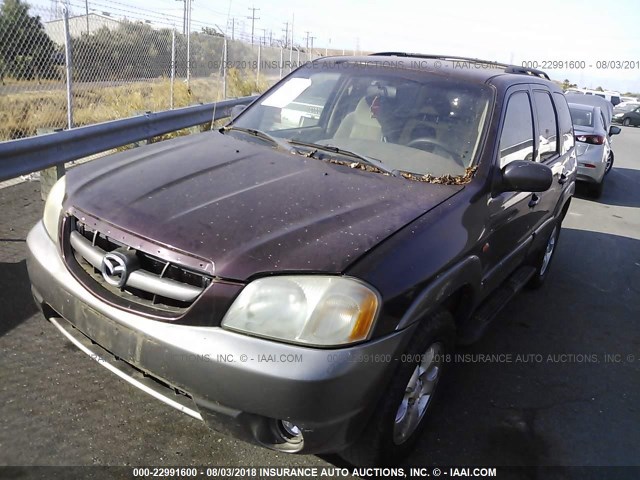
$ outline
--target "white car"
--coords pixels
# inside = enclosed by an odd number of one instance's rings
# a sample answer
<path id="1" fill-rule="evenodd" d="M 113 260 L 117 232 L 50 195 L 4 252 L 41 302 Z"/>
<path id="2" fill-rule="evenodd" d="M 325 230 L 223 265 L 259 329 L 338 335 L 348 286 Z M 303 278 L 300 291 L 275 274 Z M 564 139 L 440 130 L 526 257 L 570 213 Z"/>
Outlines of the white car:
<path id="1" fill-rule="evenodd" d="M 585 89 L 574 88 L 570 88 L 565 91 L 566 94 L 577 94 L 591 96 L 596 96 L 604 99 L 608 101 L 614 106 L 618 105 L 623 101 L 620 93 L 616 91 L 605 91 Z"/>
<path id="2" fill-rule="evenodd" d="M 621 129 L 616 126 L 610 126 L 610 116 L 607 122 L 607 116 L 599 106 L 588 105 L 576 103 L 568 103 L 574 128 L 578 166 L 577 180 L 586 183 L 592 196 L 596 198 L 600 197 L 602 193 L 606 174 L 612 169 L 614 160 L 610 136 L 620 133 Z"/>

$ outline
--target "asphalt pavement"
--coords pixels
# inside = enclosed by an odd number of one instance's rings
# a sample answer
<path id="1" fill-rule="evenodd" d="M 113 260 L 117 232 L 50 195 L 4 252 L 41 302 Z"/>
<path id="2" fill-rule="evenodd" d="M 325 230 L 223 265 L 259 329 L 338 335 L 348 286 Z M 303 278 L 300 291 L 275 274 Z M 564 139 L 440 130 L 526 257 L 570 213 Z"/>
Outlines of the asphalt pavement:
<path id="1" fill-rule="evenodd" d="M 640 128 L 626 127 L 615 140 L 616 161 L 600 200 L 590 199 L 580 187 L 566 219 L 548 281 L 542 289 L 520 293 L 505 307 L 494 325 L 477 345 L 459 350 L 442 384 L 441 401 L 434 405 L 426 432 L 404 466 L 427 465 L 541 466 L 640 466 Z M 233 466 L 342 465 L 337 457 L 289 456 L 253 446 L 210 432 L 203 424 L 155 400 L 117 378 L 75 348 L 38 314 L 32 301 L 24 259 L 26 234 L 42 213 L 38 182 L 0 188 L 0 465 L 224 465 Z"/>

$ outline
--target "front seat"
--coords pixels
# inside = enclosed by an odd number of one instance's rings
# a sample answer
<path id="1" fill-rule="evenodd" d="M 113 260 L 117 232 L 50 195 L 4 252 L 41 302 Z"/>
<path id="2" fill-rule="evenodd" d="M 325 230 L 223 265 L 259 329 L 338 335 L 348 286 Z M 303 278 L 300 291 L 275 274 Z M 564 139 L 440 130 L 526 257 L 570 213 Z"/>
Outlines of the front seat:
<path id="1" fill-rule="evenodd" d="M 353 139 L 377 141 L 382 141 L 382 128 L 379 122 L 374 115 L 367 97 L 363 97 L 358 103 L 354 111 L 346 115 L 340 124 L 334 136 L 337 139 Z M 371 101 L 375 102 L 375 96 Z"/>

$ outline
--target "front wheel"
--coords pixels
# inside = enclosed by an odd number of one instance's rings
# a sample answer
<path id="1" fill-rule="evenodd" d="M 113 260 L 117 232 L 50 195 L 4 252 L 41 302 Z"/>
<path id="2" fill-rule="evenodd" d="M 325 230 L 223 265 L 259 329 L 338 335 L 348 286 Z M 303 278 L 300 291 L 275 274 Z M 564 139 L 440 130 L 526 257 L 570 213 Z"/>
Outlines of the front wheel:
<path id="1" fill-rule="evenodd" d="M 454 322 L 448 311 L 440 309 L 421 321 L 404 353 L 397 359 L 398 364 L 391 380 L 369 422 L 357 442 L 341 453 L 342 457 L 354 465 L 393 465 L 410 452 L 425 426 L 425 421 L 437 395 L 439 384 L 447 365 L 446 360 L 453 351 L 455 332 Z"/>
<path id="2" fill-rule="evenodd" d="M 607 160 L 605 170 L 605 175 L 609 173 L 613 166 L 614 162 L 614 157 L 613 152 L 610 152 L 608 157 Z"/>
<path id="3" fill-rule="evenodd" d="M 623 126 L 630 126 L 631 123 L 630 118 L 625 118 L 623 121 Z"/>

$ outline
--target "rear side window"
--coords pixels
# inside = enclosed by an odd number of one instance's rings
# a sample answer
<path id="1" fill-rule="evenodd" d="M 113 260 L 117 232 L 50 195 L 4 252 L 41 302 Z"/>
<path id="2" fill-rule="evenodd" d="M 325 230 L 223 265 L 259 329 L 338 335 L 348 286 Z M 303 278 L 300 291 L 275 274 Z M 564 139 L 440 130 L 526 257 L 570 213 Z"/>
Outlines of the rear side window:
<path id="1" fill-rule="evenodd" d="M 556 109 L 558 120 L 558 131 L 560 144 L 559 146 L 561 155 L 567 153 L 574 145 L 575 140 L 574 139 L 571 115 L 565 96 L 559 92 L 554 92 L 553 97 Z"/>
<path id="2" fill-rule="evenodd" d="M 619 96 L 611 96 L 611 103 L 615 106 L 622 102 Z"/>
<path id="3" fill-rule="evenodd" d="M 558 141 L 558 130 L 556 116 L 553 104 L 549 93 L 541 91 L 534 91 L 534 99 L 538 116 L 538 123 L 539 141 L 538 156 L 539 160 L 543 162 L 559 154 Z"/>
<path id="4" fill-rule="evenodd" d="M 531 106 L 528 93 L 522 91 L 513 94 L 509 97 L 507 106 L 501 135 L 499 148 L 500 154 L 500 168 L 515 160 L 532 160 L 533 156 L 533 124 Z"/>

